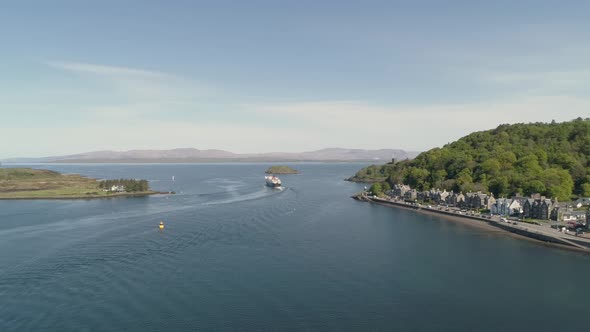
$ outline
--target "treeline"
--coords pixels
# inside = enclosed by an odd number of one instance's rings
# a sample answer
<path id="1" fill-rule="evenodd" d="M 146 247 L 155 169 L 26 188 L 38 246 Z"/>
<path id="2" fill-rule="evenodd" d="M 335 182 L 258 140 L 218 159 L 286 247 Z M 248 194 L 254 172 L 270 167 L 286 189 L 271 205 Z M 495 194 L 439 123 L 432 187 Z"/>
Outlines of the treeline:
<path id="1" fill-rule="evenodd" d="M 420 154 L 414 159 L 378 166 L 371 166 L 360 170 L 354 178 L 372 178 L 385 179 L 389 185 L 403 183 L 419 190 L 427 190 L 435 188 L 466 192 L 471 191 L 491 192 L 497 197 L 517 194 L 526 195 L 538 193 L 561 200 L 569 200 L 574 196 L 590 196 L 590 119 L 579 118 L 572 121 L 560 123 L 541 123 L 501 125 L 495 129 L 473 133 L 440 148 L 435 148 Z"/>
<path id="2" fill-rule="evenodd" d="M 347 180 L 355 182 L 367 182 L 365 183 L 382 182 L 387 180 L 390 175 L 395 172 L 394 163 L 389 163 L 384 165 L 372 165 L 364 168 L 360 170 L 353 176 L 347 179 Z"/>
<path id="3" fill-rule="evenodd" d="M 99 182 L 99 187 L 102 189 L 112 190 L 110 189 L 114 186 L 123 186 L 126 192 L 140 192 L 149 190 L 149 184 L 147 180 L 123 179 L 115 179 L 113 180 L 103 180 Z"/>

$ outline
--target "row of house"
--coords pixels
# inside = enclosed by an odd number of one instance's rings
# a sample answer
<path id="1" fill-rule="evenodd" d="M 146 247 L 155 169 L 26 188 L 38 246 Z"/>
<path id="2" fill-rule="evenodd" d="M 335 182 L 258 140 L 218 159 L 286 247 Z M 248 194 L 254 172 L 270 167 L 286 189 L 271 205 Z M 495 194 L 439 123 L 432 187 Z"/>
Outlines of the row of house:
<path id="1" fill-rule="evenodd" d="M 491 208 L 490 211 L 491 214 L 496 215 L 506 216 L 517 215 L 523 212 L 522 207 L 520 200 L 516 199 L 504 198 L 498 198 Z"/>
<path id="2" fill-rule="evenodd" d="M 414 200 L 430 201 L 439 204 L 444 204 L 469 209 L 490 209 L 496 200 L 490 193 L 490 195 L 480 192 L 473 193 L 469 192 L 465 194 L 461 193 L 456 193 L 452 191 L 448 192 L 445 190 L 433 189 L 421 192 L 411 188 L 407 185 L 401 184 L 394 185 L 389 194 L 393 196 L 402 197 L 407 201 L 416 201 Z"/>
<path id="3" fill-rule="evenodd" d="M 557 201 L 557 199 L 551 199 L 535 194 L 528 198 L 517 196 L 510 198 L 501 198 L 496 200 L 496 204 L 490 209 L 490 213 L 505 216 L 521 216 L 525 218 L 548 220 L 558 220 L 560 215 L 560 210 L 562 208 Z"/>
<path id="4" fill-rule="evenodd" d="M 528 218 L 546 220 L 552 219 L 553 220 L 557 220 L 559 206 L 556 199 L 554 200 L 543 197 L 533 197 L 525 199 L 522 209 L 523 211 L 523 217 Z"/>
<path id="5" fill-rule="evenodd" d="M 433 189 L 421 192 L 411 188 L 410 186 L 402 184 L 395 184 L 388 194 L 402 198 L 407 201 L 414 201 L 419 200 L 432 202 L 436 204 L 444 204 L 457 207 L 464 209 L 488 209 L 492 215 L 511 216 L 517 216 L 528 218 L 546 220 L 571 220 L 586 221 L 590 226 L 590 212 L 574 211 L 569 207 L 590 204 L 590 199 L 580 199 L 572 204 L 562 204 L 558 203 L 557 199 L 550 199 L 535 193 L 529 197 L 515 196 L 511 198 L 495 198 L 492 193 L 488 194 L 480 192 L 456 193 L 452 191 L 448 192 L 445 190 Z"/>

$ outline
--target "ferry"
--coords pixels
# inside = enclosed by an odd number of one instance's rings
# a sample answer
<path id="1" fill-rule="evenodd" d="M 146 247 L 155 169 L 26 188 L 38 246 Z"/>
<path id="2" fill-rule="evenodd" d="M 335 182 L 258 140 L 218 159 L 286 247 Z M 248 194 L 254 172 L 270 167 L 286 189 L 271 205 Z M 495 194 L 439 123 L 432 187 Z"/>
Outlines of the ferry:
<path id="1" fill-rule="evenodd" d="M 281 180 L 277 177 L 273 175 L 268 175 L 270 176 L 265 176 L 266 185 L 270 187 L 280 187 L 281 185 Z"/>

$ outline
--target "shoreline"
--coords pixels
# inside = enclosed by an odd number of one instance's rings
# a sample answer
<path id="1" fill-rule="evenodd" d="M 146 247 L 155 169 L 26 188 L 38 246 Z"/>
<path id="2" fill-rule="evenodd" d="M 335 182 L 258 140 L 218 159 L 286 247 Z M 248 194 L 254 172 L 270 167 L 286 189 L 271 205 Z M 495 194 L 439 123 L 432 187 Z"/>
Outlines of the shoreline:
<path id="1" fill-rule="evenodd" d="M 174 192 L 161 192 L 152 191 L 148 192 L 128 193 L 120 193 L 108 195 L 83 195 L 61 196 L 49 196 L 27 197 L 0 197 L 0 201 L 3 200 L 80 200 L 103 199 L 113 198 L 134 197 L 144 197 L 156 195 L 174 195 Z"/>
<path id="2" fill-rule="evenodd" d="M 362 183 L 371 184 L 385 181 L 388 178 L 378 179 L 362 179 L 351 177 L 350 178 L 346 178 L 343 180 L 355 183 Z"/>
<path id="3" fill-rule="evenodd" d="M 495 225 L 496 221 L 488 220 L 479 217 L 463 215 L 459 215 L 449 212 L 423 208 L 416 206 L 407 205 L 404 203 L 395 202 L 377 198 L 370 198 L 366 197 L 362 198 L 355 195 L 351 198 L 361 202 L 367 202 L 379 205 L 413 211 L 421 214 L 438 217 L 442 219 L 484 231 L 487 233 L 500 236 L 508 236 L 516 239 L 529 241 L 529 242 L 551 248 L 563 249 L 580 253 L 590 254 L 590 248 L 582 248 L 570 245 L 546 241 L 541 240 L 524 234 L 532 234 L 532 231 L 520 232 L 517 233 L 506 229 L 504 225 Z"/>

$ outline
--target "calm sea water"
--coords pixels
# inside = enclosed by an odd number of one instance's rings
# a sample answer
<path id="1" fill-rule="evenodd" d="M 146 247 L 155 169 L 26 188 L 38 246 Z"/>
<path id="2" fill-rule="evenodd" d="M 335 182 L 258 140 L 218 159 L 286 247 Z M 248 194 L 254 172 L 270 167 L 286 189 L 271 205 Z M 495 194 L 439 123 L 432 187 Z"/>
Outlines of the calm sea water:
<path id="1" fill-rule="evenodd" d="M 153 189 L 177 191 L 175 196 L 77 201 L 0 201 L 0 331 L 211 331 L 216 330 L 319 331 L 586 331 L 589 298 L 590 257 L 501 236 L 492 235 L 433 217 L 354 201 L 348 197 L 363 186 L 341 180 L 363 166 L 347 164 L 294 164 L 303 173 L 281 177 L 287 189 L 279 190 L 264 187 L 263 172 L 269 165 L 257 164 L 200 165 L 45 165 L 37 167 L 101 178 L 133 177 L 150 179 Z M 161 232 L 156 225 L 163 219 L 167 227 Z"/>

